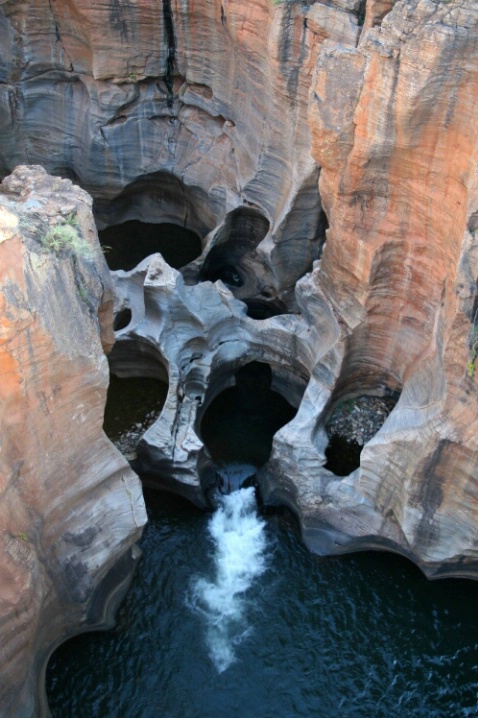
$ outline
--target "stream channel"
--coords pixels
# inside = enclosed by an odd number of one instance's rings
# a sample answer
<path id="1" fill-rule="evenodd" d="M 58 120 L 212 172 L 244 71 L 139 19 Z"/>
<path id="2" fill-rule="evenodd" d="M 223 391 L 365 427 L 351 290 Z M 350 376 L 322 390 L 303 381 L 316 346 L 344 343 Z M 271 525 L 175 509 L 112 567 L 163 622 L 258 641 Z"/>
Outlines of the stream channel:
<path id="1" fill-rule="evenodd" d="M 146 491 L 149 520 L 140 544 L 144 554 L 127 595 L 118 612 L 114 630 L 80 635 L 66 642 L 52 655 L 47 672 L 47 692 L 53 718 L 89 718 L 455 718 L 478 715 L 478 583 L 460 579 L 429 582 L 413 564 L 394 554 L 375 552 L 319 560 L 302 546 L 294 520 L 287 512 L 262 513 L 258 508 L 253 488 L 243 488 L 219 499 L 217 511 L 207 515 L 177 497 Z M 116 440 L 139 427 L 138 415 L 132 424 L 127 411 L 108 408 Z M 144 417 L 157 411 L 156 398 L 149 406 L 145 389 Z M 241 472 L 240 455 L 226 471 Z M 132 394 L 139 396 L 138 384 L 132 384 Z"/>

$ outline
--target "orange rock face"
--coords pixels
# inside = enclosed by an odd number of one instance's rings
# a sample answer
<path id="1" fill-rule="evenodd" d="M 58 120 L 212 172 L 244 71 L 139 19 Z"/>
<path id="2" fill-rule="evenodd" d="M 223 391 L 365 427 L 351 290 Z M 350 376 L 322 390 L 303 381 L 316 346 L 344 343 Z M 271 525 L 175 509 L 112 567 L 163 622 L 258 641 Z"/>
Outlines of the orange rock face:
<path id="1" fill-rule="evenodd" d="M 111 611 L 104 613 L 113 591 L 122 587 L 135 562 L 132 546 L 146 520 L 139 481 L 102 431 L 103 414 L 109 370 L 100 339 L 111 348 L 112 293 L 109 275 L 95 236 L 88 196 L 68 181 L 52 179 L 40 168 L 20 168 L 0 186 L 0 373 L 1 436 L 0 477 L 0 640 L 2 646 L 0 700 L 4 716 L 39 715 L 43 709 L 43 686 L 36 683 L 43 665 L 56 644 L 78 630 L 111 622 Z M 66 246 L 53 252 L 44 241 L 53 228 L 67 226 L 78 241 L 78 250 Z M 109 320 L 101 327 L 101 315 L 109 312 Z M 101 586 L 107 575 L 112 584 L 106 589 Z M 76 217 L 74 226 L 65 223 L 65 218 Z"/>
<path id="2" fill-rule="evenodd" d="M 174 222 L 199 233 L 203 254 L 170 282 L 161 279 L 159 259 L 120 281 L 122 308 L 132 310 L 131 323 L 117 339 L 129 357 L 154 336 L 155 351 L 174 369 L 166 416 L 145 438 L 153 472 L 155 455 L 168 464 L 168 481 L 186 477 L 196 498 L 202 490 L 194 463 L 203 445 L 195 432 L 197 407 L 230 378 L 227 366 L 267 358 L 276 386 L 294 386 L 291 376 L 300 375 L 297 417 L 275 436 L 271 459 L 259 474 L 264 501 L 287 503 L 300 519 L 305 542 L 322 555 L 369 548 L 389 548 L 413 559 L 429 576 L 477 575 L 478 539 L 476 467 L 478 422 L 476 354 L 478 350 L 478 7 L 475 0 L 389 0 L 301 2 L 210 0 L 120 3 L 111 0 L 0 2 L 0 172 L 6 176 L 19 163 L 39 163 L 56 175 L 72 178 L 93 195 L 96 224 L 101 228 L 130 220 Z M 64 327 L 64 305 L 53 301 L 68 285 L 70 317 L 85 316 L 86 303 L 73 291 L 77 275 L 66 257 L 56 264 L 34 249 L 34 231 L 20 241 L 15 210 L 3 203 L 2 326 L 6 349 L 2 356 L 3 446 L 6 543 L 4 547 L 5 631 L 16 610 L 24 618 L 24 631 L 14 631 L 9 656 L 19 675 L 20 656 L 42 644 L 46 614 L 61 627 L 68 625 L 38 551 L 47 552 L 62 576 L 82 542 L 57 538 L 85 530 L 84 510 L 68 508 L 76 495 L 70 472 L 90 476 L 92 496 L 102 495 L 93 477 L 108 476 L 119 491 L 125 465 L 99 432 L 107 366 L 98 346 L 97 316 L 102 314 L 99 283 L 84 336 Z M 327 421 L 338 402 L 362 395 L 379 395 L 391 391 L 400 397 L 382 427 L 363 448 L 358 468 L 343 478 L 326 469 Z M 173 307 L 195 343 L 171 345 L 158 319 Z M 111 559 L 109 553 L 97 570 L 92 556 L 70 623 L 85 621 L 83 598 Z M 239 300 L 269 303 L 288 313 L 253 326 Z M 127 517 L 118 552 L 126 551 L 143 520 L 136 503 Z M 220 313 L 203 310 L 194 292 L 229 316 L 221 331 L 215 323 Z M 198 284 L 232 277 L 238 286 Z M 227 351 L 220 344 L 226 329 L 232 333 Z M 52 477 L 40 490 L 34 476 Z M 187 373 L 199 379 L 192 395 Z M 86 454 L 76 437 L 96 448 Z M 63 420 L 63 407 L 70 407 L 70 423 Z M 176 436 L 186 437 L 183 448 L 174 445 Z M 61 428 L 63 439 L 47 450 Z M 104 378 L 93 391 L 93 374 Z"/>
<path id="3" fill-rule="evenodd" d="M 476 255 L 473 225 L 478 199 L 476 190 L 478 118 L 475 111 L 478 94 L 478 49 L 476 41 L 478 10 L 473 4 L 414 2 L 397 4 L 380 26 L 363 34 L 359 47 L 352 52 L 331 46 L 320 55 L 311 91 L 309 116 L 313 139 L 313 155 L 322 167 L 320 190 L 330 223 L 318 280 L 347 327 L 347 348 L 336 392 L 379 388 L 382 384 L 403 390 L 402 399 L 391 416 L 389 430 L 364 449 L 356 487 L 384 516 L 379 533 L 400 545 L 430 571 L 441 572 L 443 559 L 461 554 L 464 574 L 468 556 L 474 555 L 477 535 L 473 520 L 474 466 L 476 459 L 477 398 L 470 343 L 476 309 Z M 338 69 L 349 79 L 332 111 L 330 99 Z M 467 16 L 466 27 L 455 28 Z"/>

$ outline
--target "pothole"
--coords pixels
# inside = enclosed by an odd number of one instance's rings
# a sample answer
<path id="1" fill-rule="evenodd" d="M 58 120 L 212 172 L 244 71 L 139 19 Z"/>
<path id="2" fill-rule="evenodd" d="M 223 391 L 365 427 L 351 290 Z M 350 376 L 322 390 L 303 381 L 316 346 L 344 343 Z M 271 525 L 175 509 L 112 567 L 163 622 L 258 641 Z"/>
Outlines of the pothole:
<path id="1" fill-rule="evenodd" d="M 287 309 L 281 304 L 264 300 L 256 299 L 243 300 L 247 307 L 247 316 L 256 320 L 263 320 L 286 313 L 287 313 Z"/>
<path id="2" fill-rule="evenodd" d="M 200 271 L 200 281 L 213 281 L 221 280 L 229 286 L 237 288 L 243 286 L 246 272 L 243 266 L 243 260 L 252 254 L 269 230 L 270 224 L 268 220 L 262 213 L 255 209 L 247 207 L 239 207 L 228 214 L 223 223 L 216 233 L 214 239 L 214 245 L 208 254 Z"/>
<path id="3" fill-rule="evenodd" d="M 201 254 L 202 246 L 200 237 L 193 231 L 172 223 L 158 223 L 144 222 L 137 220 L 130 220 L 120 224 L 108 227 L 98 232 L 100 242 L 104 250 L 107 263 L 110 269 L 114 271 L 121 269 L 127 271 L 134 269 L 143 259 L 159 251 L 167 263 L 175 269 L 179 269 L 193 261 Z"/>
<path id="4" fill-rule="evenodd" d="M 128 327 L 131 322 L 132 318 L 132 314 L 131 309 L 127 308 L 123 308 L 116 314 L 114 319 L 113 328 L 115 332 L 122 330 Z"/>
<path id="5" fill-rule="evenodd" d="M 327 458 L 326 468 L 339 476 L 346 476 L 360 466 L 360 454 L 363 447 L 377 433 L 396 404 L 398 399 L 398 392 L 387 396 L 381 397 L 366 395 L 353 398 L 345 398 L 338 402 L 325 426 L 330 441 L 325 453 Z"/>
<path id="6" fill-rule="evenodd" d="M 271 389 L 272 371 L 268 364 L 257 362 L 251 362 L 238 370 L 235 375 L 235 385 L 221 392 L 207 408 L 201 420 L 200 427 L 201 436 L 212 459 L 217 465 L 219 475 L 221 466 L 232 465 L 252 467 L 252 473 L 267 462 L 269 458 L 274 434 L 294 417 L 297 410 L 279 393 Z"/>
<path id="7" fill-rule="evenodd" d="M 120 378 L 112 374 L 110 378 L 110 384 L 108 389 L 104 420 L 104 431 L 111 440 L 128 460 L 136 458 L 136 446 L 145 432 L 158 418 L 164 405 L 168 391 L 168 385 L 163 381 L 146 377 Z"/>

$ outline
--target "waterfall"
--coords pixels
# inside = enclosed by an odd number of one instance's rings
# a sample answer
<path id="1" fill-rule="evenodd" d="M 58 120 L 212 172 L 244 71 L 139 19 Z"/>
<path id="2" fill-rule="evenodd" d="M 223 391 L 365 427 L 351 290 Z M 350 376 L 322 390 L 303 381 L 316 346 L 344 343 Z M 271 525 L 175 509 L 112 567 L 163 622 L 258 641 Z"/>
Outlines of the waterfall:
<path id="1" fill-rule="evenodd" d="M 218 507 L 209 523 L 209 532 L 214 545 L 214 577 L 211 581 L 204 577 L 195 577 L 191 585 L 190 607 L 204 618 L 206 626 L 206 638 L 209 654 L 218 672 L 224 672 L 235 660 L 235 648 L 251 631 L 247 615 L 248 604 L 247 593 L 253 582 L 267 569 L 265 551 L 266 547 L 265 522 L 258 517 L 254 489 L 250 487 L 236 491 L 220 498 Z"/>

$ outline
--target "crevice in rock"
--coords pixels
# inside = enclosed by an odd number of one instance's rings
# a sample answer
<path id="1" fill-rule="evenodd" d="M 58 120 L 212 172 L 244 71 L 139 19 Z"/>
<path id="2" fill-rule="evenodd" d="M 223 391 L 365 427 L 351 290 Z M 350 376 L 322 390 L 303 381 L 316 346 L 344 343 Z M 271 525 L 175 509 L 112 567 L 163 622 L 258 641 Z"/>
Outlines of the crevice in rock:
<path id="1" fill-rule="evenodd" d="M 366 10 L 367 0 L 361 0 L 357 12 L 357 23 L 360 28 L 362 28 L 364 24 L 366 15 Z"/>
<path id="2" fill-rule="evenodd" d="M 56 41 L 60 45 L 64 55 L 68 62 L 70 66 L 68 69 L 69 73 L 74 71 L 74 67 L 71 59 L 66 51 L 61 34 L 60 26 L 56 18 L 55 13 L 53 8 L 53 4 L 54 0 L 49 0 L 49 8 L 52 19 L 54 24 Z"/>
<path id="3" fill-rule="evenodd" d="M 167 65 L 166 74 L 163 78 L 167 88 L 168 94 L 167 104 L 169 108 L 173 108 L 174 96 L 173 84 L 176 47 L 176 42 L 174 28 L 173 15 L 171 5 L 171 0 L 163 0 L 163 17 L 168 49 L 167 54 Z"/>
<path id="4" fill-rule="evenodd" d="M 317 259 L 321 258 L 325 246 L 327 231 L 329 228 L 329 224 L 327 216 L 323 207 L 320 212 L 319 217 L 317 229 L 317 234 L 316 234 L 318 243 L 317 252 Z"/>

